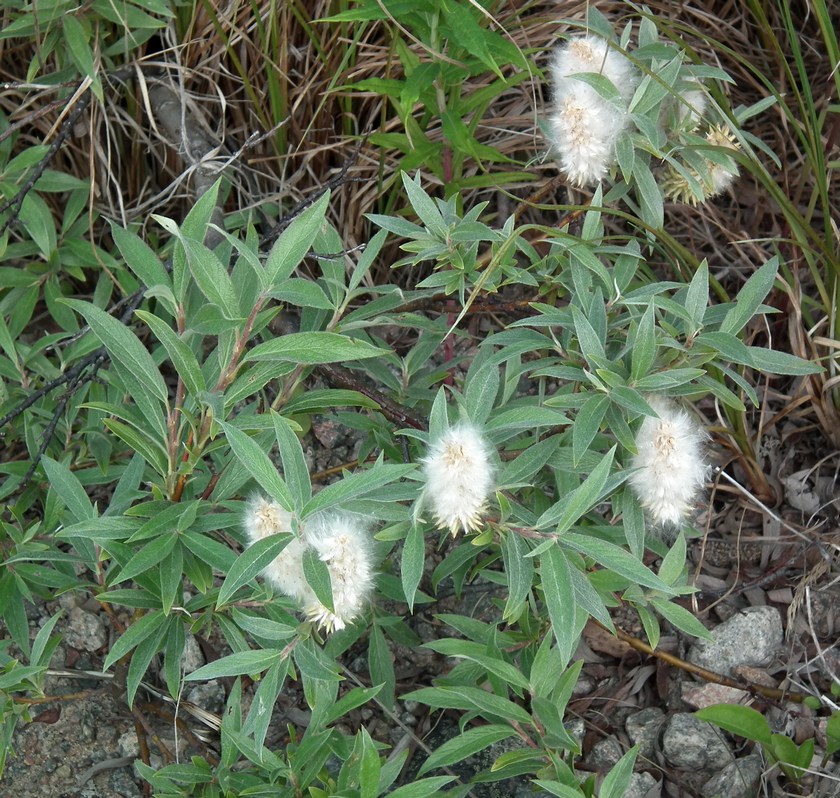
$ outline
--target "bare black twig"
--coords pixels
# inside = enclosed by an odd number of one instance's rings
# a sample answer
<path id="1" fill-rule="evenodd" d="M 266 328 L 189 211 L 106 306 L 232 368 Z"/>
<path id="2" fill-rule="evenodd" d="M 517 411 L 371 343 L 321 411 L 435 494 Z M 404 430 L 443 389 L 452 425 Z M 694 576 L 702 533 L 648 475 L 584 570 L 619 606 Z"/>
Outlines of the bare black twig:
<path id="1" fill-rule="evenodd" d="M 0 228 L 0 235 L 16 222 L 23 203 L 26 197 L 43 174 L 51 161 L 72 131 L 78 119 L 88 106 L 91 98 L 91 93 L 89 89 L 77 99 L 73 108 L 66 117 L 48 150 L 35 167 L 28 178 L 13 197 L 0 205 L 0 214 L 8 214 L 7 218 Z"/>
<path id="2" fill-rule="evenodd" d="M 354 150 L 344 163 L 337 175 L 332 178 L 309 197 L 298 203 L 271 228 L 266 235 L 261 238 L 260 247 L 263 250 L 267 249 L 279 236 L 288 225 L 307 208 L 313 204 L 325 193 L 348 183 L 361 182 L 361 179 L 348 176 L 349 171 L 356 162 L 366 139 L 362 138 Z"/>

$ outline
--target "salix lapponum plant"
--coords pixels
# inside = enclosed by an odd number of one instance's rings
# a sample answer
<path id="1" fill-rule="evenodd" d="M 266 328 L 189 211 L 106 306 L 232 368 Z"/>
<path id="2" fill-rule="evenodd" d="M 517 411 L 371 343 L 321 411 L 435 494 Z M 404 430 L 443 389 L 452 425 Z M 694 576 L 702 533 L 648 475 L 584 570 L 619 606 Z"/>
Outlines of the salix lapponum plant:
<path id="1" fill-rule="evenodd" d="M 697 201 L 710 198 L 716 167 L 730 168 L 731 154 L 710 148 L 693 126 L 708 118 L 704 82 L 725 78 L 719 71 L 689 64 L 675 46 L 657 41 L 650 22 L 627 28 L 617 41 L 594 14 L 587 38 L 565 45 L 626 58 L 634 71 L 625 95 L 601 72 L 574 72 L 560 56 L 560 79 L 575 81 L 559 94 L 563 112 L 582 118 L 587 102 L 625 103 L 606 145 L 593 152 L 606 160 L 577 174 L 578 182 L 601 179 L 578 227 L 481 221 L 482 206 L 460 212 L 457 201 L 432 198 L 419 175 L 401 177 L 409 206 L 402 215 L 371 217 L 382 228 L 359 255 L 344 256 L 340 232 L 327 223 L 328 192 L 294 220 L 264 257 L 253 229 L 205 246 L 220 186 L 203 196 L 183 223 L 156 218 L 171 240 L 165 252 L 155 253 L 134 231 L 113 227 L 118 256 L 148 291 L 135 328 L 125 327 L 94 301 L 62 300 L 90 328 L 67 357 L 104 345 L 109 361 L 100 381 L 70 406 L 84 435 L 106 428 L 114 454 L 75 463 L 59 444 L 49 447 L 39 466 L 44 485 L 16 496 L 5 529 L 0 601 L 13 643 L 3 653 L 4 691 L 37 690 L 54 644 L 54 620 L 30 644 L 22 600 L 83 587 L 103 605 L 134 611 L 104 658 L 106 671 L 120 663 L 129 704 L 149 685 L 180 702 L 187 685 L 205 679 L 233 680 L 220 727 L 219 761 L 201 757 L 159 769 L 137 765 L 158 795 L 398 796 L 463 795 L 468 788 L 440 769 L 505 739 L 509 747 L 478 780 L 526 776 L 554 795 L 593 794 L 571 766 L 581 747 L 564 726 L 564 713 L 582 664 L 572 658 L 589 618 L 612 630 L 611 607 L 634 607 L 653 647 L 663 619 L 687 635 L 705 635 L 703 624 L 673 599 L 691 592 L 685 573 L 686 538 L 706 473 L 705 436 L 692 404 L 704 396 L 742 410 L 740 394 L 756 400 L 743 368 L 804 375 L 816 367 L 785 354 L 746 345 L 738 335 L 763 306 L 779 266 L 775 258 L 758 267 L 736 297 L 710 305 L 708 265 L 692 262 L 689 282 L 655 281 L 646 260 L 653 251 L 682 257 L 662 229 L 663 193 L 677 171 Z M 415 781 L 395 788 L 408 752 L 392 755 L 362 727 L 353 735 L 337 721 L 371 700 L 387 713 L 407 699 L 463 714 L 460 733 L 427 756 Z M 336 480 L 316 491 L 301 441 L 309 416 L 331 412 L 360 434 L 360 457 Z M 409 621 L 416 606 L 433 604 L 443 582 L 459 593 L 467 582 L 487 588 L 491 620 L 453 613 L 440 616 L 442 637 L 421 642 Z M 397 685 L 390 647 L 422 645 L 457 663 L 432 684 L 408 691 Z M 525 312 L 472 343 L 462 322 L 469 306 L 504 289 L 530 298 Z M 274 705 L 288 681 L 300 682 L 312 718 L 278 747 L 267 743 Z M 388 235 L 398 235 L 406 264 L 433 263 L 431 274 L 410 290 L 371 279 Z M 218 635 L 230 651 L 190 674 L 180 670 L 187 635 Z M 603 780 L 599 796 L 624 795 L 637 753 L 632 748 Z M 370 686 L 347 682 L 340 660 L 349 650 L 366 652 Z M 316 368 L 328 379 L 336 363 L 346 370 L 341 387 L 300 390 Z M 280 311 L 292 311 L 298 330 L 277 335 L 271 324 Z M 605 213 L 619 201 L 626 226 L 605 232 Z M 11 699 L 3 704 L 7 740 L 20 711 Z M 460 301 L 460 313 L 441 313 L 440 290 Z M 389 337 L 396 330 L 411 331 L 410 346 L 396 350 Z M 643 562 L 647 544 L 665 554 L 655 569 Z M 473 346 L 460 358 L 445 346 L 453 337 Z M 440 562 L 426 573 L 428 547 L 439 547 Z M 255 679 L 244 710 L 242 676 Z M 3 489 L 10 495 L 20 474 L 11 470 Z M 543 253 L 529 243 L 536 234 L 548 243 Z M 666 494 L 658 481 L 666 471 L 673 482 Z M 664 533 L 674 541 L 667 551 L 657 541 Z M 320 255 L 299 269 L 310 250 Z"/>

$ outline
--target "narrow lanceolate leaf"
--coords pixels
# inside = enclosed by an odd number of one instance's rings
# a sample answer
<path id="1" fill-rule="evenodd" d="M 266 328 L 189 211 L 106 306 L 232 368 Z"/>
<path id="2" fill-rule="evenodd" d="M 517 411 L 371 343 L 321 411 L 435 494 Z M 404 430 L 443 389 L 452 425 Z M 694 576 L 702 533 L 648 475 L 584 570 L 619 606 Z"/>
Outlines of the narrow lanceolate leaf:
<path id="1" fill-rule="evenodd" d="M 771 290 L 777 273 L 778 265 L 778 258 L 774 257 L 753 273 L 738 293 L 736 301 L 725 317 L 720 327 L 720 331 L 726 333 L 737 334 L 755 315 L 759 307 Z"/>
<path id="2" fill-rule="evenodd" d="M 317 513 L 365 496 L 390 483 L 398 480 L 413 470 L 415 465 L 386 464 L 378 463 L 369 469 L 349 475 L 339 481 L 327 486 L 314 495 L 301 512 L 301 516 L 305 518 Z"/>
<path id="3" fill-rule="evenodd" d="M 581 485 L 542 514 L 537 522 L 537 528 L 545 528 L 556 527 L 555 534 L 564 534 L 579 519 L 593 508 L 601 498 L 601 494 L 608 480 L 616 447 L 613 447 L 603 458 Z"/>
<path id="4" fill-rule="evenodd" d="M 227 270 L 216 255 L 208 248 L 198 241 L 187 238 L 182 238 L 188 266 L 198 288 L 210 302 L 221 308 L 225 318 L 231 320 L 242 318 L 243 313 L 240 307 L 237 294 Z"/>
<path id="5" fill-rule="evenodd" d="M 171 533 L 161 536 L 142 548 L 128 561 L 123 569 L 112 580 L 113 584 L 129 580 L 140 574 L 144 573 L 164 559 L 173 549 L 177 541 L 177 535 Z"/>
<path id="6" fill-rule="evenodd" d="M 748 346 L 747 350 L 753 367 L 761 371 L 777 374 L 790 375 L 803 375 L 819 373 L 824 369 L 818 364 L 798 357 L 788 353 L 762 347 Z"/>
<path id="7" fill-rule="evenodd" d="M 155 631 L 166 619 L 161 610 L 154 610 L 131 624 L 125 632 L 120 635 L 106 657 L 103 667 L 106 671 L 116 662 Z"/>
<path id="8" fill-rule="evenodd" d="M 162 343 L 178 374 L 192 397 L 197 397 L 206 387 L 204 377 L 195 355 L 186 343 L 172 330 L 168 324 L 158 317 L 146 311 L 138 310 L 134 314 L 148 325 L 158 340 Z"/>
<path id="9" fill-rule="evenodd" d="M 242 553 L 232 565 L 220 590 L 216 605 L 218 609 L 228 603 L 239 588 L 246 584 L 252 579 L 280 554 L 293 537 L 289 535 L 272 535 L 256 542 Z"/>
<path id="10" fill-rule="evenodd" d="M 309 472 L 304 457 L 300 440 L 284 418 L 272 410 L 271 414 L 279 451 L 283 466 L 283 474 L 297 508 L 301 508 L 310 500 L 312 492 Z"/>
<path id="11" fill-rule="evenodd" d="M 420 768 L 418 775 L 422 775 L 434 769 L 455 764 L 495 743 L 513 736 L 515 732 L 510 726 L 499 724 L 488 724 L 469 729 L 462 734 L 446 742 L 431 754 Z"/>
<path id="12" fill-rule="evenodd" d="M 271 289 L 290 276 L 309 250 L 324 220 L 330 197 L 328 190 L 311 206 L 291 222 L 289 226 L 281 235 L 271 249 L 266 262 L 264 288 Z"/>
<path id="13" fill-rule="evenodd" d="M 73 516 L 78 521 L 86 521 L 96 517 L 96 512 L 79 479 L 68 467 L 44 455 L 41 460 L 42 467 L 52 488 Z"/>
<path id="14" fill-rule="evenodd" d="M 403 549 L 401 564 L 401 574 L 403 591 L 409 607 L 409 612 L 413 612 L 413 604 L 417 588 L 422 577 L 425 554 L 425 541 L 422 530 L 418 524 L 412 522 Z"/>
<path id="15" fill-rule="evenodd" d="M 440 776 L 416 780 L 412 783 L 401 786 L 389 794 L 389 798 L 430 798 L 430 796 L 437 796 L 441 794 L 440 789 L 455 779 L 455 776 Z"/>
<path id="16" fill-rule="evenodd" d="M 684 307 L 691 321 L 692 327 L 687 332 L 692 336 L 702 328 L 705 314 L 709 299 L 709 269 L 705 258 L 693 276 L 685 297 Z"/>
<path id="17" fill-rule="evenodd" d="M 243 431 L 225 422 L 219 422 L 223 429 L 234 454 L 239 461 L 270 497 L 280 503 L 283 508 L 290 512 L 294 512 L 294 504 L 288 487 L 282 479 L 265 451 Z"/>
<path id="18" fill-rule="evenodd" d="M 553 630 L 558 643 L 558 651 L 561 656 L 560 670 L 565 669 L 577 645 L 574 592 L 569 565 L 564 554 L 557 546 L 553 545 L 541 554 L 540 565 L 540 572 L 545 599 Z"/>
<path id="19" fill-rule="evenodd" d="M 371 630 L 368 645 L 368 665 L 371 681 L 375 688 L 382 690 L 381 701 L 388 709 L 393 708 L 395 697 L 395 686 L 396 678 L 390 651 L 383 633 L 379 625 L 375 624 Z"/>
<path id="20" fill-rule="evenodd" d="M 606 776 L 599 792 L 599 798 L 623 798 L 627 793 L 633 773 L 635 763 L 639 749 L 637 745 L 626 752 Z"/>
<path id="21" fill-rule="evenodd" d="M 508 578 L 508 596 L 504 610 L 504 616 L 507 620 L 525 599 L 528 595 L 532 587 L 534 571 L 533 560 L 525 556 L 528 551 L 527 545 L 516 533 L 510 532 L 506 535 L 503 553 L 505 565 L 505 572 Z"/>
<path id="22" fill-rule="evenodd" d="M 711 635 L 704 625 L 687 609 L 671 601 L 654 597 L 650 600 L 653 608 L 675 627 L 689 635 L 705 639 L 711 639 Z"/>
<path id="23" fill-rule="evenodd" d="M 305 579 L 314 592 L 319 601 L 331 612 L 335 611 L 333 600 L 332 588 L 330 574 L 326 562 L 321 560 L 316 550 L 310 547 L 304 551 L 302 559 L 303 570 Z"/>
<path id="24" fill-rule="evenodd" d="M 694 714 L 700 720 L 709 722 L 731 733 L 769 746 L 772 742 L 770 729 L 767 721 L 761 713 L 746 706 L 730 704 L 707 706 Z"/>
<path id="25" fill-rule="evenodd" d="M 106 348 L 111 358 L 121 364 L 160 401 L 166 402 L 168 393 L 163 379 L 150 354 L 136 336 L 122 323 L 97 307 L 87 302 L 71 299 L 63 299 L 62 301 L 77 311 L 86 320 L 94 334 Z"/>
<path id="26" fill-rule="evenodd" d="M 202 680 L 210 680 L 228 677 L 260 673 L 273 665 L 282 655 L 284 649 L 265 649 L 238 652 L 214 661 L 185 676 L 185 680 L 189 681 Z"/>
<path id="27" fill-rule="evenodd" d="M 305 365 L 312 365 L 359 360 L 385 355 L 388 351 L 359 339 L 355 339 L 341 334 L 321 331 L 288 334 L 258 345 L 251 350 L 243 359 L 261 361 L 266 360 L 290 362 Z"/>
<path id="28" fill-rule="evenodd" d="M 667 595 L 673 595 L 675 591 L 647 568 L 644 564 L 618 545 L 591 536 L 574 533 L 568 533 L 560 539 L 561 545 L 569 547 L 591 558 L 609 570 L 614 571 L 632 582 L 661 591 Z"/>
<path id="29" fill-rule="evenodd" d="M 171 279 L 153 250 L 141 239 L 133 233 L 112 223 L 111 228 L 112 236 L 127 265 L 143 283 L 148 288 L 161 285 L 171 288 Z"/>
<path id="30" fill-rule="evenodd" d="M 478 709 L 483 713 L 505 721 L 511 721 L 524 725 L 531 725 L 533 720 L 529 713 L 521 706 L 505 698 L 488 692 L 480 688 L 464 686 L 452 687 L 444 687 L 422 688 L 402 696 L 402 698 L 417 700 L 432 707 L 471 710 Z"/>
<path id="31" fill-rule="evenodd" d="M 637 380 L 646 375 L 655 361 L 656 348 L 653 303 L 651 302 L 640 320 L 631 356 L 631 377 L 633 381 Z"/>

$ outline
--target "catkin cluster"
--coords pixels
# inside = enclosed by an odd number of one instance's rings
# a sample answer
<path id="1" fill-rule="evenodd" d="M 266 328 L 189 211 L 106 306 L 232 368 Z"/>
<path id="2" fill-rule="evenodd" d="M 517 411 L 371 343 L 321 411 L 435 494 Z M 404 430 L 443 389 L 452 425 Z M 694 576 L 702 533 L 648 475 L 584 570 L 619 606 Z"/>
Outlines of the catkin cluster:
<path id="1" fill-rule="evenodd" d="M 284 549 L 262 572 L 263 577 L 274 587 L 297 602 L 307 618 L 329 632 L 342 629 L 362 613 L 373 586 L 373 553 L 371 537 L 358 517 L 345 513 L 325 513 L 308 520 L 299 537 L 293 537 Z M 273 534 L 285 533 L 293 534 L 291 515 L 276 502 L 256 495 L 248 504 L 245 515 L 244 524 L 250 545 Z M 317 597 L 304 576 L 303 557 L 306 549 L 313 549 L 321 560 L 327 564 L 332 586 L 333 611 L 326 607 Z"/>
<path id="2" fill-rule="evenodd" d="M 553 51 L 548 68 L 552 87 L 552 102 L 548 117 L 548 136 L 551 149 L 571 183 L 580 186 L 594 185 L 604 178 L 617 160 L 616 143 L 620 135 L 631 127 L 632 116 L 628 111 L 641 75 L 628 56 L 613 43 L 597 35 L 588 34 L 568 39 Z M 666 150 L 674 153 L 658 171 L 663 193 L 670 200 L 695 205 L 725 191 L 739 173 L 733 153 L 740 147 L 726 124 L 707 124 L 704 119 L 708 103 L 707 94 L 699 81 L 693 79 L 677 84 L 669 98 L 662 103 L 659 124 L 669 140 Z M 597 90 L 587 76 L 607 80 L 614 91 Z"/>
<path id="3" fill-rule="evenodd" d="M 648 404 L 657 412 L 657 417 L 645 416 L 635 440 L 637 452 L 631 464 L 633 470 L 628 483 L 653 522 L 661 528 L 678 526 L 688 516 L 704 486 L 709 467 L 704 450 L 706 432 L 694 418 L 672 401 L 661 397 L 647 397 Z"/>
<path id="4" fill-rule="evenodd" d="M 627 128 L 630 120 L 626 109 L 638 82 L 638 74 L 630 61 L 603 38 L 592 34 L 568 40 L 554 51 L 549 67 L 552 82 L 553 104 L 549 118 L 550 138 L 552 146 L 558 157 L 563 171 L 574 184 L 582 186 L 598 182 L 604 177 L 615 160 L 615 143 L 620 133 Z M 620 100 L 616 102 L 606 99 L 595 88 L 577 77 L 584 73 L 599 74 L 608 79 L 619 94 Z"/>
<path id="5" fill-rule="evenodd" d="M 461 422 L 445 431 L 441 436 L 431 442 L 426 457 L 422 460 L 425 485 L 422 502 L 430 507 L 438 527 L 448 529 L 454 536 L 460 531 L 475 531 L 479 526 L 488 499 L 494 488 L 494 472 L 491 447 L 477 427 L 467 422 Z"/>

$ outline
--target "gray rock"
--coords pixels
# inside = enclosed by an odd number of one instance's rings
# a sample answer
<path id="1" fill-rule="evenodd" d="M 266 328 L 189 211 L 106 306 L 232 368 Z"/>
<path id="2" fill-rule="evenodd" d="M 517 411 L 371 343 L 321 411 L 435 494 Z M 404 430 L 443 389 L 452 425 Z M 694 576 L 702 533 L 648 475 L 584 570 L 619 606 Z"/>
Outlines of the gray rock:
<path id="1" fill-rule="evenodd" d="M 760 756 L 754 753 L 730 763 L 721 771 L 708 780 L 703 786 L 701 792 L 703 798 L 752 798 L 756 795 L 757 789 L 764 767 Z"/>
<path id="2" fill-rule="evenodd" d="M 224 687 L 220 682 L 214 681 L 198 683 L 188 691 L 186 693 L 187 700 L 208 711 L 217 714 L 221 714 L 224 708 L 225 702 L 225 691 Z"/>
<path id="3" fill-rule="evenodd" d="M 190 633 L 186 633 L 185 645 L 181 660 L 181 666 L 186 674 L 191 673 L 206 663 L 200 647 L 195 637 Z"/>
<path id="4" fill-rule="evenodd" d="M 639 757 L 645 759 L 652 759 L 656 749 L 656 740 L 664 718 L 664 712 L 656 707 L 648 707 L 630 715 L 625 722 L 625 729 L 632 743 L 639 746 Z"/>
<path id="5" fill-rule="evenodd" d="M 657 781 L 652 775 L 646 772 L 633 773 L 628 787 L 624 794 L 624 798 L 648 798 L 649 795 L 658 795 L 659 792 L 654 793 L 650 792 L 657 787 Z"/>
<path id="6" fill-rule="evenodd" d="M 623 753 L 622 749 L 617 739 L 613 736 L 608 736 L 597 743 L 593 746 L 587 758 L 589 765 L 599 771 L 606 771 L 612 768 L 619 760 Z"/>
<path id="7" fill-rule="evenodd" d="M 733 761 L 734 757 L 720 730 L 708 723 L 699 720 L 691 713 L 677 713 L 671 717 L 663 734 L 662 741 L 663 754 L 668 763 L 674 767 L 687 770 L 720 770 Z"/>
<path id="8" fill-rule="evenodd" d="M 697 640 L 690 649 L 687 658 L 691 663 L 723 675 L 731 675 L 733 667 L 741 665 L 761 667 L 768 665 L 783 643 L 782 621 L 779 612 L 775 607 L 763 606 L 748 608 L 733 616 L 712 631 L 712 641 Z"/>
<path id="9" fill-rule="evenodd" d="M 93 652 L 99 650 L 106 644 L 108 639 L 107 630 L 101 616 L 87 612 L 79 607 L 72 607 L 70 610 L 64 638 L 67 645 L 79 651 Z"/>

